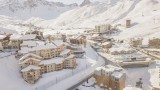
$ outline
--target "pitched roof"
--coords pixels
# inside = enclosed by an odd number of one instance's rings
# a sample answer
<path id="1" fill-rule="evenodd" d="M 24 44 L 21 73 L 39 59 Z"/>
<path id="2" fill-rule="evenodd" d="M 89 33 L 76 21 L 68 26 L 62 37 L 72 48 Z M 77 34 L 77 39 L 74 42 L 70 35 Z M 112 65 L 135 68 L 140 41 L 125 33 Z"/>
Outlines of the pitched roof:
<path id="1" fill-rule="evenodd" d="M 24 45 L 33 46 L 37 46 L 37 45 L 36 41 L 22 41 L 24 42 L 20 45 Z"/>
<path id="2" fill-rule="evenodd" d="M 70 49 L 67 49 L 63 50 L 60 54 L 60 55 L 64 55 L 69 53 L 71 50 Z"/>
<path id="3" fill-rule="evenodd" d="M 33 58 L 29 58 L 19 63 L 20 64 L 22 64 L 30 60 L 39 61 L 40 63 L 41 60 Z"/>
<path id="4" fill-rule="evenodd" d="M 113 72 L 112 75 L 113 77 L 118 79 L 122 77 L 123 75 L 123 73 L 121 72 Z"/>
<path id="5" fill-rule="evenodd" d="M 56 63 L 54 64 L 59 64 L 63 63 L 63 62 L 65 59 L 61 57 L 57 57 L 52 59 L 47 60 L 43 60 L 39 63 L 41 64 L 48 65 L 46 64 L 51 64 Z"/>
<path id="6" fill-rule="evenodd" d="M 70 55 L 66 58 L 64 59 L 71 59 L 75 57 L 76 56 L 72 54 Z"/>
<path id="7" fill-rule="evenodd" d="M 0 39 L 4 39 L 6 36 L 7 35 L 0 35 Z"/>
<path id="8" fill-rule="evenodd" d="M 40 45 L 36 47 L 34 47 L 31 49 L 29 50 L 32 51 L 40 50 L 47 49 L 56 48 L 58 47 L 53 44 L 48 44 L 46 45 Z"/>
<path id="9" fill-rule="evenodd" d="M 53 44 L 57 46 L 60 46 L 64 44 L 63 41 L 64 40 L 57 40 L 53 41 Z"/>
<path id="10" fill-rule="evenodd" d="M 106 42 L 102 43 L 102 45 L 107 45 L 112 43 L 109 42 Z"/>
<path id="11" fill-rule="evenodd" d="M 12 34 L 14 35 L 11 35 L 10 39 L 13 40 L 18 40 L 16 39 L 25 40 L 36 39 L 36 36 L 38 35 L 34 34 L 24 35 L 16 34 Z"/>
<path id="12" fill-rule="evenodd" d="M 30 70 L 37 70 L 42 69 L 40 67 L 32 65 L 30 65 L 25 68 L 20 71 L 22 72 L 26 72 Z"/>
<path id="13" fill-rule="evenodd" d="M 27 53 L 29 54 L 26 54 L 18 60 L 20 60 L 20 61 L 25 59 L 30 56 L 33 56 L 38 58 L 42 58 L 42 57 L 32 53 Z"/>

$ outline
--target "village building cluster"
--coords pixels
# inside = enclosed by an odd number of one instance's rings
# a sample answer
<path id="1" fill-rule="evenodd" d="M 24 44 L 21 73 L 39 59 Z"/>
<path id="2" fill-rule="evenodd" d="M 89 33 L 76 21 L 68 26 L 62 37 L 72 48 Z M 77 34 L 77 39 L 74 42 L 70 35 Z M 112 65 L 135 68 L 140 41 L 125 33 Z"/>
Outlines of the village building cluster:
<path id="1" fill-rule="evenodd" d="M 112 61 L 116 63 L 122 67 L 128 68 L 129 67 L 146 67 L 150 65 L 152 60 L 148 56 L 144 54 L 140 51 L 136 50 L 137 49 L 133 47 L 146 47 L 148 46 L 154 48 L 158 48 L 160 46 L 157 38 L 155 39 L 156 38 L 149 39 L 148 44 L 147 46 L 146 44 L 146 40 L 144 40 L 141 38 L 134 38 L 129 40 L 129 43 L 125 43 L 127 42 L 122 40 L 117 40 L 111 37 L 112 35 L 112 33 L 119 33 L 114 31 L 115 30 L 116 30 L 115 26 L 109 25 L 107 24 L 106 26 L 105 24 L 103 25 L 95 26 L 95 29 L 96 33 L 92 32 L 92 33 L 89 38 L 89 41 L 92 47 L 101 55 L 105 57 L 106 57 Z M 131 26 L 131 20 L 127 19 L 129 20 L 126 20 L 126 28 L 130 28 Z M 109 30 L 110 34 L 107 33 Z M 158 54 L 157 52 L 153 52 Z"/>
<path id="2" fill-rule="evenodd" d="M 48 73 L 50 72 L 57 71 L 65 69 L 75 69 L 77 66 L 76 58 L 80 58 L 83 57 L 85 52 L 84 51 L 81 46 L 82 45 L 83 46 L 85 42 L 86 44 L 86 39 L 84 36 L 80 36 L 74 40 L 71 37 L 67 39 L 67 37 L 68 36 L 59 34 L 55 35 L 51 35 L 46 38 L 47 37 L 44 37 L 42 32 L 40 31 L 34 30 L 36 31 L 29 31 L 24 34 L 10 33 L 12 34 L 4 34 L 0 35 L 0 39 L 1 45 L 0 49 L 2 50 L 7 49 L 12 49 L 17 50 L 17 54 L 15 56 L 19 61 L 19 65 L 21 74 L 25 81 L 31 84 L 33 84 L 35 83 L 41 78 L 42 74 Z"/>
<path id="3" fill-rule="evenodd" d="M 130 47 L 118 46 L 114 46 L 114 47 L 109 49 L 108 55 L 112 61 L 117 63 L 118 64 L 122 67 L 128 68 L 129 67 L 148 67 L 151 63 L 151 58 L 150 58 L 146 55 L 140 52 L 135 50 Z"/>
<path id="4" fill-rule="evenodd" d="M 133 47 L 138 49 L 147 54 L 157 58 L 160 58 L 159 54 L 160 56 L 160 39 L 159 35 L 154 35 L 156 36 L 153 36 L 145 38 L 142 38 L 138 37 L 140 38 L 135 38 L 130 40 L 130 45 Z"/>

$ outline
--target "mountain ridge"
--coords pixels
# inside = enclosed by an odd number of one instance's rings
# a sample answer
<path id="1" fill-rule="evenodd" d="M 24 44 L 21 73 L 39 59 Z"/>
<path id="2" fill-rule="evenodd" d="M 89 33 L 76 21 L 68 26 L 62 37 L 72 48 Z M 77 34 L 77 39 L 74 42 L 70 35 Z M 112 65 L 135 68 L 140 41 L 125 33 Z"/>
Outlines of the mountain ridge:
<path id="1" fill-rule="evenodd" d="M 78 5 L 74 3 L 72 4 L 66 5 L 62 3 L 58 2 L 52 2 L 44 0 L 22 0 L 24 1 L 18 0 L 2 0 L 0 3 L 0 15 L 4 15 L 12 17 L 16 17 L 20 19 L 28 19 L 32 17 L 39 17 L 45 19 L 53 19 L 57 17 L 62 13 L 64 12 L 72 9 L 78 7 Z M 49 15 L 51 16 L 48 16 Z"/>

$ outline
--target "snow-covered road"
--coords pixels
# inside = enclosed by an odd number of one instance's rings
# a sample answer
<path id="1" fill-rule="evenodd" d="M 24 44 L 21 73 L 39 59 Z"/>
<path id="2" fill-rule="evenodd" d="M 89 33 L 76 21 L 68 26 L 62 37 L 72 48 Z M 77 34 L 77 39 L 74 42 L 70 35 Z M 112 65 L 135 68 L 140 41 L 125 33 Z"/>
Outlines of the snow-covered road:
<path id="1" fill-rule="evenodd" d="M 62 81 L 55 85 L 48 88 L 47 90 L 66 90 L 80 82 L 86 79 L 86 77 L 90 77 L 94 72 L 95 68 L 96 68 L 105 64 L 104 59 L 99 56 L 98 55 L 88 44 L 87 47 L 85 49 L 86 52 L 86 56 L 91 59 L 97 61 L 97 63 L 96 63 L 87 69 L 77 74 L 76 74 L 73 76 Z"/>

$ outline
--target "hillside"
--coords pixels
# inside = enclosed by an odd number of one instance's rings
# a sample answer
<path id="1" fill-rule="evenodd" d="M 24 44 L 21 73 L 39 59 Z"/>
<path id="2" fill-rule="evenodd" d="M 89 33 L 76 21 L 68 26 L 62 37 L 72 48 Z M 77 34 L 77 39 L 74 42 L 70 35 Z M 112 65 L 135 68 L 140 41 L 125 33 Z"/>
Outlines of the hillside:
<path id="1" fill-rule="evenodd" d="M 32 17 L 39 17 L 45 19 L 53 19 L 57 17 L 62 13 L 69 10 L 74 8 L 77 7 L 77 4 L 74 4 L 66 5 L 62 3 L 56 2 L 51 2 L 44 0 L 1 0 L 0 3 L 0 15 L 3 15 L 12 17 L 16 17 L 17 19 L 21 19 L 26 20 Z"/>
<path id="2" fill-rule="evenodd" d="M 31 19 L 24 22 L 25 23 L 32 23 L 36 25 L 36 26 L 40 26 L 46 28 L 71 28 L 94 28 L 94 26 L 100 24 L 104 24 L 109 23 L 114 25 L 117 24 L 122 24 L 122 26 L 125 24 L 125 20 L 127 19 L 131 19 L 132 21 L 133 26 L 131 28 L 127 29 L 122 27 L 122 28 L 120 28 L 123 32 L 116 38 L 127 38 L 137 36 L 144 36 L 154 34 L 155 32 L 159 32 L 160 12 L 160 1 L 158 0 L 107 0 L 103 3 L 98 3 L 98 2 L 90 4 L 70 10 L 62 14 L 57 18 L 53 20 L 37 20 L 34 18 Z M 132 34 L 133 35 L 128 34 L 128 33 L 132 33 Z M 135 33 L 134 33 L 131 32 L 135 31 Z"/>
<path id="3" fill-rule="evenodd" d="M 30 28 L 14 25 L 18 23 L 25 24 L 30 24 L 30 23 L 36 26 L 51 30 L 72 29 L 72 28 L 77 29 L 94 28 L 95 25 L 109 23 L 113 25 L 120 24 L 123 26 L 118 28 L 123 32 L 119 34 L 121 35 L 115 37 L 115 38 L 126 39 L 124 38 L 129 38 L 137 36 L 143 36 L 143 37 L 151 35 L 155 33 L 159 33 L 160 25 L 159 27 L 160 17 L 160 1 L 158 0 L 106 0 L 102 2 L 91 2 L 88 0 L 83 0 L 85 1 L 81 3 L 84 5 L 78 6 L 77 6 L 73 4 L 74 9 L 65 10 L 67 11 L 61 14 L 54 13 L 50 14 L 51 13 L 45 13 L 48 11 L 41 9 L 37 9 L 42 6 L 44 8 L 50 4 L 46 4 L 47 1 L 43 0 L 38 1 L 34 0 L 25 0 L 27 1 L 23 1 L 23 3 L 28 1 L 37 2 L 39 2 L 35 4 L 39 6 L 33 6 L 33 10 L 38 10 L 41 12 L 45 11 L 44 16 L 51 18 L 52 14 L 57 15 L 57 19 L 55 16 L 54 19 L 52 19 L 46 20 L 48 19 L 43 19 L 43 14 L 37 13 L 38 17 L 31 14 L 27 20 L 24 20 L 13 18 L 14 16 L 10 17 L 2 16 L 0 16 L 1 19 L 0 26 L 4 28 L 13 29 L 17 30 L 18 32 L 25 31 L 26 31 Z M 131 19 L 132 21 L 132 27 L 127 29 L 122 27 L 124 26 L 126 18 L 127 19 Z M 52 2 L 52 5 L 65 6 L 62 8 L 70 7 L 70 6 L 58 3 L 58 5 L 56 2 L 56 4 Z M 26 8 L 23 9 L 29 10 L 28 8 L 33 5 L 27 4 Z M 14 12 L 20 12 L 19 8 L 18 10 Z M 30 14 L 29 12 L 25 12 L 28 14 Z M 46 32 L 48 30 L 42 30 Z M 132 33 L 131 35 L 127 33 Z M 131 32 L 135 31 L 135 33 Z M 56 8 L 60 9 L 59 7 Z M 26 5 L 21 5 L 24 6 Z M 3 13 L 5 12 L 0 12 Z"/>
<path id="4" fill-rule="evenodd" d="M 114 25 L 121 24 L 121 26 L 117 27 L 121 32 L 119 35 L 112 36 L 113 38 L 126 40 L 130 38 L 137 37 L 147 37 L 160 36 L 160 0 L 105 0 L 102 2 L 90 2 L 90 0 L 86 0 L 79 6 L 76 4 L 66 5 L 62 3 L 49 2 L 45 0 L 0 0 L 0 33 L 23 33 L 29 30 L 28 24 L 31 24 L 35 26 L 40 27 L 44 34 L 51 34 L 59 32 L 66 33 L 79 33 L 87 30 L 86 28 L 94 29 L 95 25 L 111 23 L 110 24 Z M 9 53 L 1 52 L 0 55 L 2 58 L 0 60 L 0 72 L 2 73 L 0 78 L 3 82 L 0 83 L 0 87 L 1 87 L 5 90 L 9 90 L 13 89 L 20 90 L 32 90 L 44 84 L 48 84 L 52 80 L 49 78 L 45 78 L 37 84 L 33 86 L 23 82 L 25 81 L 21 77 L 18 68 L 18 63 L 14 56 Z M 132 24 L 132 28 L 126 28 L 124 27 L 126 19 L 131 19 Z M 2 56 L 10 54 L 10 57 L 4 57 Z M 52 79 L 56 76 L 51 75 Z M 137 70 L 134 70 L 134 73 L 137 73 Z M 146 73 L 142 74 L 145 76 Z M 148 75 L 147 78 L 149 81 Z"/>

